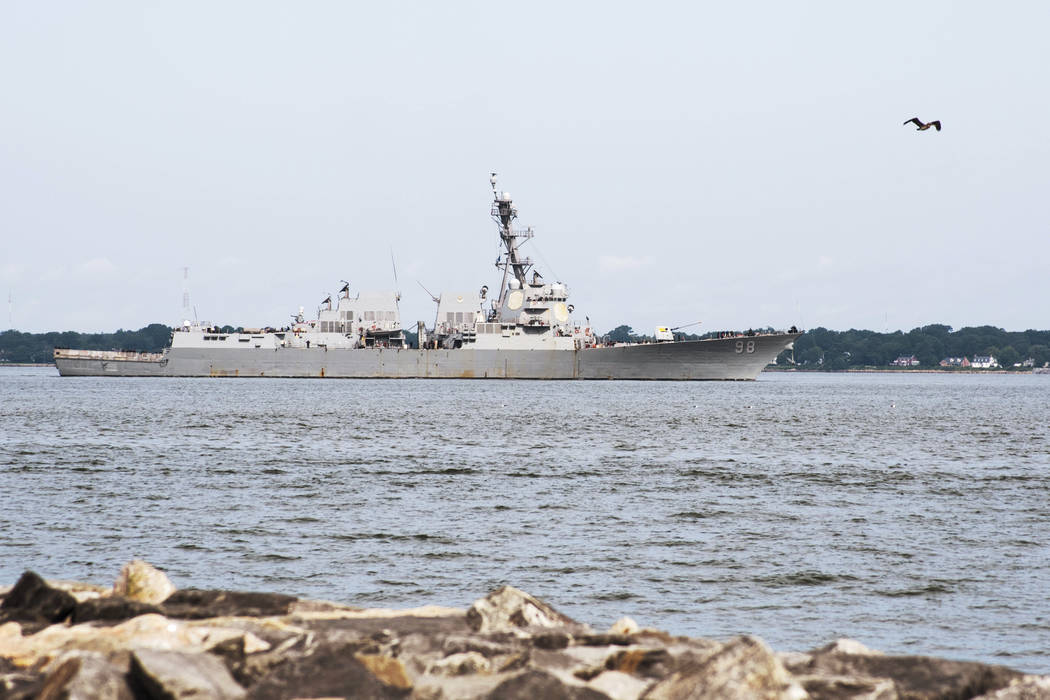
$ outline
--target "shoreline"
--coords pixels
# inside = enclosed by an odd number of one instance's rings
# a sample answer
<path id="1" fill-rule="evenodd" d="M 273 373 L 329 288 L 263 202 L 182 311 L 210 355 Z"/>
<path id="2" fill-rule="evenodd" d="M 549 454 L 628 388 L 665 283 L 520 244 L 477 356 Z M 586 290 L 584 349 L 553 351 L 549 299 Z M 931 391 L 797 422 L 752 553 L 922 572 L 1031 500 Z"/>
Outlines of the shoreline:
<path id="1" fill-rule="evenodd" d="M 221 697 L 232 698 L 343 697 L 444 699 L 449 698 L 572 698 L 576 700 L 627 700 L 720 697 L 828 700 L 957 697 L 997 700 L 1050 697 L 1050 675 L 1030 675 L 1007 666 L 914 655 L 890 655 L 867 648 L 858 641 L 840 639 L 806 651 L 773 651 L 760 638 L 745 634 L 725 641 L 672 635 L 623 617 L 604 633 L 572 619 L 525 592 L 506 585 L 476 600 L 468 610 L 431 606 L 400 610 L 368 608 L 270 593 L 190 589 L 176 590 L 163 572 L 140 560 L 124 566 L 113 587 L 67 581 L 47 581 L 27 570 L 12 587 L 0 587 L 0 696 L 19 700 L 38 697 Z"/>

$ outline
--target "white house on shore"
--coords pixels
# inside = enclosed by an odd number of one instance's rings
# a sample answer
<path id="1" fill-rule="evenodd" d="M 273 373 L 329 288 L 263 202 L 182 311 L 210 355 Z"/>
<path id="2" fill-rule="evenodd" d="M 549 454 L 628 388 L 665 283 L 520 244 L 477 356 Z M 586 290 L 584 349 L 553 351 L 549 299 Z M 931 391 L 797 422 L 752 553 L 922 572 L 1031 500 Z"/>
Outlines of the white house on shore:
<path id="1" fill-rule="evenodd" d="M 976 354 L 970 364 L 971 368 L 981 368 L 986 369 L 995 368 L 999 368 L 1000 366 L 998 362 L 994 356 L 976 356 Z"/>

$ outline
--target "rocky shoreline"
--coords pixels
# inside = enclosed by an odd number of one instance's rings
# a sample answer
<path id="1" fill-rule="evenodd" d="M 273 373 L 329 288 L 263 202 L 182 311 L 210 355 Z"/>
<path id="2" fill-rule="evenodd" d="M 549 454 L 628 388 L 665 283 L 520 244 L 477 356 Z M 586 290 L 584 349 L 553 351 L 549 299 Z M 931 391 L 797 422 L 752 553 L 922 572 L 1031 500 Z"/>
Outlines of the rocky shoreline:
<path id="1" fill-rule="evenodd" d="M 466 610 L 430 606 L 406 610 L 368 609 L 277 594 L 195 589 L 176 590 L 164 574 L 142 561 L 126 564 L 113 587 L 44 580 L 29 570 L 10 588 L 0 588 L 0 698 L 260 698 L 415 698 L 426 700 L 461 698 L 563 698 L 575 700 L 672 700 L 695 698 L 865 699 L 869 700 L 994 698 L 1000 700 L 1050 698 L 1050 676 L 1034 676 L 1003 666 L 919 656 L 887 656 L 850 640 L 839 640 L 808 652 L 774 652 L 757 637 L 743 636 L 724 641 L 676 636 L 640 627 L 627 617 L 603 633 L 567 617 L 528 594 L 508 586 L 489 593 Z"/>

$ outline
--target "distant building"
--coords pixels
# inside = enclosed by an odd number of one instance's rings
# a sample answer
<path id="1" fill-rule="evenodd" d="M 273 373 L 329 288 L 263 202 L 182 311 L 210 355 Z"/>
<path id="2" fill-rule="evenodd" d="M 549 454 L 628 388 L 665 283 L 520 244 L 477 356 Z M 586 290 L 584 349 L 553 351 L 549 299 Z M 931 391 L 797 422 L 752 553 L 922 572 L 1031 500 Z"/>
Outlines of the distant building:
<path id="1" fill-rule="evenodd" d="M 1027 358 L 1022 362 L 1014 366 L 1019 366 L 1027 368 L 1034 368 L 1035 362 L 1034 358 Z"/>
<path id="2" fill-rule="evenodd" d="M 919 366 L 920 362 L 916 356 L 912 355 L 910 356 L 900 356 L 890 364 L 894 366 L 905 366 L 903 367 Z"/>
<path id="3" fill-rule="evenodd" d="M 994 356 L 983 356 L 975 355 L 971 363 L 971 367 L 976 368 L 983 368 L 987 369 L 992 368 L 998 368 L 1000 365 Z"/>
<path id="4" fill-rule="evenodd" d="M 954 367 L 967 368 L 971 366 L 970 361 L 965 357 L 948 357 L 940 361 L 939 365 L 942 367 Z"/>

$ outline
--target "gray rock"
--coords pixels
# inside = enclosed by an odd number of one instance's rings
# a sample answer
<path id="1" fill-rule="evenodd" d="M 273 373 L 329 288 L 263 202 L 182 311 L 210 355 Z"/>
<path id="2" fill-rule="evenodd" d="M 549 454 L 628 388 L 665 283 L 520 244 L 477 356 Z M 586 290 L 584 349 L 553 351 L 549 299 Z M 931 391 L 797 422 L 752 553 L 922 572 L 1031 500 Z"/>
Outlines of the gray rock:
<path id="1" fill-rule="evenodd" d="M 1019 679 L 1015 679 L 1006 687 L 979 697 L 974 700 L 1050 700 L 1050 675 L 1043 676 L 1025 676 Z"/>
<path id="2" fill-rule="evenodd" d="M 638 678 L 629 674 L 617 671 L 605 671 L 589 681 L 588 686 L 607 695 L 614 700 L 637 700 L 653 681 Z"/>
<path id="3" fill-rule="evenodd" d="M 649 700 L 698 700 L 708 698 L 730 698 L 764 700 L 801 700 L 807 697 L 806 691 L 799 685 L 762 641 L 751 636 L 741 636 L 730 641 L 701 661 L 687 662 L 669 676 L 649 689 L 643 697 Z"/>
<path id="4" fill-rule="evenodd" d="M 795 677 L 807 692 L 812 700 L 898 700 L 899 696 L 894 682 L 887 678 L 875 678 L 832 676 L 802 676 L 796 675 Z"/>
<path id="5" fill-rule="evenodd" d="M 1023 674 L 1007 667 L 971 662 L 961 662 L 921 656 L 896 656 L 873 653 L 846 653 L 832 646 L 812 652 L 809 663 L 788 667 L 792 673 L 812 679 L 816 677 L 866 679 L 891 679 L 899 697 L 917 700 L 940 698 L 971 698 L 1006 687 L 1012 680 L 1020 678 Z M 843 697 L 837 694 L 826 697 Z"/>
<path id="6" fill-rule="evenodd" d="M 0 656 L 0 698 L 7 700 L 20 700 L 38 697 L 43 683 L 43 677 L 38 673 L 28 672 Z"/>
<path id="7" fill-rule="evenodd" d="M 26 570 L 0 603 L 0 623 L 10 620 L 50 624 L 63 621 L 71 615 L 76 605 L 76 600 L 70 593 L 50 587 L 40 576 L 31 571 Z"/>
<path id="8" fill-rule="evenodd" d="M 47 676 L 39 692 L 39 698 L 71 700 L 133 700 L 134 696 L 128 684 L 126 669 L 109 662 L 103 655 L 89 652 L 76 654 L 60 662 Z"/>
<path id="9" fill-rule="evenodd" d="M 323 697 L 343 697 L 364 700 L 388 700 L 408 697 L 412 688 L 386 683 L 359 659 L 357 645 L 335 646 L 322 644 L 305 655 L 276 666 L 258 683 L 249 689 L 248 697 L 258 700 L 281 700 L 291 697 L 318 698 Z"/>
<path id="10" fill-rule="evenodd" d="M 604 693 L 584 685 L 574 685 L 566 683 L 555 675 L 539 669 L 529 669 L 502 682 L 486 696 L 487 700 L 519 700 L 533 698 L 547 700 L 612 700 Z"/>
<path id="11" fill-rule="evenodd" d="M 224 699 L 241 698 L 246 695 L 245 689 L 236 682 L 224 664 L 215 656 L 205 653 L 192 654 L 180 652 L 140 649 L 132 653 L 129 679 L 137 694 L 156 700 L 176 700 L 184 698 L 207 698 Z"/>
<path id="12" fill-rule="evenodd" d="M 162 614 L 161 608 L 155 605 L 130 599 L 119 595 L 114 595 L 85 600 L 77 603 L 72 615 L 71 622 L 75 624 L 92 621 L 119 623 L 144 614 L 153 613 Z"/>
<path id="13" fill-rule="evenodd" d="M 239 616 L 276 616 L 288 614 L 298 598 L 280 594 L 215 590 L 184 589 L 174 592 L 160 605 L 165 615 L 180 619 L 202 619 L 214 617 Z"/>
<path id="14" fill-rule="evenodd" d="M 524 592 L 511 586 L 504 586 L 475 602 L 467 612 L 467 622 L 475 632 L 489 632 L 531 628 L 567 628 L 574 630 L 585 628 L 570 618 L 560 613 L 547 604 Z"/>

